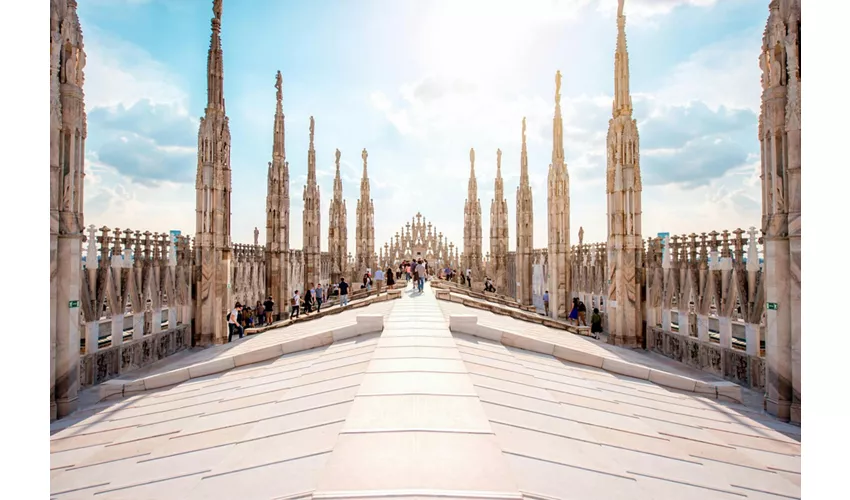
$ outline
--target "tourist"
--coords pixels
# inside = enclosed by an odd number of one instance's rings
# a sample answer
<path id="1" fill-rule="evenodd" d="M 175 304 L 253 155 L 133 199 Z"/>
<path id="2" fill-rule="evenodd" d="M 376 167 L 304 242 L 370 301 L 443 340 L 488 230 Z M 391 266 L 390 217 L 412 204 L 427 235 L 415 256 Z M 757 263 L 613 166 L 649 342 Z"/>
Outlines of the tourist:
<path id="1" fill-rule="evenodd" d="M 546 290 L 543 296 L 544 307 L 546 316 L 549 316 L 549 294 L 548 290 Z"/>
<path id="2" fill-rule="evenodd" d="M 386 273 L 386 282 L 387 288 L 388 290 L 395 285 L 395 281 L 391 267 L 388 267 Z"/>
<path id="3" fill-rule="evenodd" d="M 304 310 L 305 314 L 309 314 L 312 310 L 313 302 L 313 297 L 315 292 L 313 288 L 311 282 L 311 288 L 307 289 L 305 292 L 303 300 L 304 300 Z"/>
<path id="4" fill-rule="evenodd" d="M 251 308 L 247 306 L 243 312 L 242 318 L 242 322 L 243 328 L 252 327 L 253 312 Z"/>
<path id="5" fill-rule="evenodd" d="M 317 307 L 317 313 L 320 313 L 321 306 L 325 299 L 324 296 L 324 290 L 320 282 L 315 289 L 315 299 Z"/>
<path id="6" fill-rule="evenodd" d="M 578 317 L 580 325 L 587 326 L 586 317 L 586 307 L 583 301 L 579 300 L 577 309 L 578 313 Z"/>
<path id="7" fill-rule="evenodd" d="M 424 265 L 422 260 L 420 259 L 416 267 L 416 271 L 418 287 L 418 292 L 423 293 L 425 277 L 426 277 L 426 269 Z"/>
<path id="8" fill-rule="evenodd" d="M 577 327 L 578 325 L 578 299 L 573 297 L 572 306 L 568 318 L 571 325 L 574 320 Z"/>
<path id="9" fill-rule="evenodd" d="M 290 319 L 291 321 L 294 317 L 299 317 L 300 299 L 298 290 L 295 290 L 293 296 L 291 300 L 291 307 Z"/>
<path id="10" fill-rule="evenodd" d="M 363 288 L 365 288 L 368 293 L 371 289 L 371 278 L 368 273 L 364 273 L 363 280 L 362 285 L 363 283 Z"/>
<path id="11" fill-rule="evenodd" d="M 266 318 L 266 323 L 270 325 L 273 321 L 273 316 L 274 302 L 272 296 L 268 296 L 266 300 L 263 305 L 264 307 L 264 311 Z"/>
<path id="12" fill-rule="evenodd" d="M 345 277 L 341 278 L 338 286 L 339 290 L 340 304 L 341 307 L 348 305 L 348 296 L 349 284 L 345 282 Z"/>
<path id="13" fill-rule="evenodd" d="M 383 271 L 379 268 L 375 271 L 374 278 L 376 285 L 377 293 L 378 297 L 380 295 L 384 279 L 384 275 Z"/>
<path id="14" fill-rule="evenodd" d="M 599 337 L 598 333 L 602 333 L 602 319 L 598 308 L 594 308 L 593 313 L 591 319 L 591 333 L 594 338 L 598 339 Z"/>
<path id="15" fill-rule="evenodd" d="M 469 288 L 471 288 L 471 269 L 469 268 L 467 268 L 466 273 L 466 281 Z"/>
<path id="16" fill-rule="evenodd" d="M 228 314 L 227 319 L 229 331 L 228 340 L 229 344 L 232 340 L 233 334 L 238 333 L 240 339 L 243 338 L 244 330 L 241 325 L 242 307 L 241 303 L 236 302 L 234 309 Z"/>
<path id="17" fill-rule="evenodd" d="M 491 279 L 487 276 L 485 279 L 485 292 L 493 292 L 493 294 L 496 290 L 492 283 Z"/>
<path id="18" fill-rule="evenodd" d="M 264 307 L 260 300 L 258 300 L 255 307 L 256 321 L 257 325 L 263 325 L 265 317 L 264 312 Z"/>
<path id="19" fill-rule="evenodd" d="M 417 261 L 414 260 L 411 265 L 411 272 L 413 280 L 413 288 L 417 288 L 418 286 L 419 275 L 418 270 L 418 265 Z"/>

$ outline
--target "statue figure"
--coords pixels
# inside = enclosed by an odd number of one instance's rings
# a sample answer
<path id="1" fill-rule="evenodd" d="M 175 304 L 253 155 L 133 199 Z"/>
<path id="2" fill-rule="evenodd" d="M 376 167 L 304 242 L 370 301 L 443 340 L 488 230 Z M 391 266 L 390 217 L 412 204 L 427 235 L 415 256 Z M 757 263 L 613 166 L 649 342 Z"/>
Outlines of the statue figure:
<path id="1" fill-rule="evenodd" d="M 314 141 L 314 119 L 312 115 L 310 118 L 309 134 L 310 132 L 310 144 L 312 145 Z"/>
<path id="2" fill-rule="evenodd" d="M 556 104 L 560 104 L 560 100 L 561 78 L 561 74 L 559 70 L 556 73 L 556 94 L 555 96 Z"/>
<path id="3" fill-rule="evenodd" d="M 340 150 L 337 148 L 335 152 L 335 163 L 337 167 L 338 170 L 339 166 L 341 154 Z"/>
<path id="4" fill-rule="evenodd" d="M 366 149 L 364 148 L 362 151 L 361 156 L 363 160 L 364 164 L 364 166 L 367 164 L 367 160 L 368 154 Z"/>
<path id="5" fill-rule="evenodd" d="M 781 62 L 774 54 L 770 61 L 770 86 L 773 87 L 779 86 L 781 83 Z"/>
<path id="6" fill-rule="evenodd" d="M 277 91 L 277 100 L 278 102 L 282 101 L 282 76 L 280 71 L 278 71 L 276 75 L 276 80 L 275 87 Z"/>
<path id="7" fill-rule="evenodd" d="M 526 119 L 527 118 L 523 117 L 522 122 L 522 135 L 523 143 L 525 142 L 526 138 Z"/>
<path id="8" fill-rule="evenodd" d="M 222 10 L 222 0 L 214 0 L 213 11 L 216 19 L 221 20 Z"/>
<path id="9" fill-rule="evenodd" d="M 473 166 L 474 166 L 475 157 L 474 148 L 471 148 L 470 151 L 470 161 Z"/>
<path id="10" fill-rule="evenodd" d="M 259 244 L 258 243 L 259 231 L 257 227 L 255 227 L 254 232 L 254 244 L 255 246 Z"/>
<path id="11" fill-rule="evenodd" d="M 580 247 L 583 243 L 583 236 L 584 234 L 583 227 L 580 226 L 579 232 L 578 233 L 579 241 L 579 245 Z M 622 7 L 622 2 L 621 5 Z"/>
<path id="12" fill-rule="evenodd" d="M 500 167 L 501 163 L 501 159 L 502 153 L 500 149 L 497 149 L 497 166 Z"/>
<path id="13" fill-rule="evenodd" d="M 619 18 L 623 17 L 624 1 L 625 0 L 619 0 L 618 5 L 618 12 L 617 17 Z"/>

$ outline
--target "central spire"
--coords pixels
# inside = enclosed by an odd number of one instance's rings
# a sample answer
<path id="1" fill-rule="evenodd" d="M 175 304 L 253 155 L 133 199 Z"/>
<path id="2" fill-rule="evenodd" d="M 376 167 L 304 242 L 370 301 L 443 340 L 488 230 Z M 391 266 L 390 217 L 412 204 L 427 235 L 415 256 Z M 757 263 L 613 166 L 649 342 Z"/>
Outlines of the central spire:
<path id="1" fill-rule="evenodd" d="M 624 0 L 619 0 L 618 8 L 617 21 L 618 32 L 615 56 L 615 91 L 613 107 L 613 116 L 616 117 L 622 115 L 631 116 L 632 112 L 632 105 L 629 87 L 629 58 L 627 48 L 625 30 L 625 17 L 623 13 L 624 4 Z"/>
<path id="2" fill-rule="evenodd" d="M 207 71 L 208 85 L 208 98 L 207 109 L 224 112 L 225 108 L 223 85 L 223 54 L 220 35 L 221 30 L 222 0 L 214 0 L 213 7 L 214 16 L 211 21 L 211 37 L 210 46 L 208 54 L 208 67 Z"/>
<path id="3" fill-rule="evenodd" d="M 521 182 L 528 179 L 528 162 L 527 155 L 526 132 L 526 119 L 527 118 L 523 117 L 522 124 L 522 135 L 521 158 Z"/>
<path id="4" fill-rule="evenodd" d="M 555 165 L 563 164 L 565 157 L 563 143 L 563 128 L 560 104 L 561 74 L 558 69 L 555 78 L 556 87 L 555 96 L 555 112 L 553 120 L 553 140 L 552 163 Z"/>
<path id="5" fill-rule="evenodd" d="M 282 76 L 279 70 L 276 75 L 276 80 L 275 87 L 277 91 L 276 94 L 276 109 L 274 127 L 273 150 L 273 158 L 285 158 L 285 139 L 284 116 L 282 106 Z"/>
<path id="6" fill-rule="evenodd" d="M 308 184 L 315 184 L 316 180 L 315 151 L 314 148 L 314 138 L 315 124 L 313 116 L 310 116 L 309 135 L 308 164 Z"/>

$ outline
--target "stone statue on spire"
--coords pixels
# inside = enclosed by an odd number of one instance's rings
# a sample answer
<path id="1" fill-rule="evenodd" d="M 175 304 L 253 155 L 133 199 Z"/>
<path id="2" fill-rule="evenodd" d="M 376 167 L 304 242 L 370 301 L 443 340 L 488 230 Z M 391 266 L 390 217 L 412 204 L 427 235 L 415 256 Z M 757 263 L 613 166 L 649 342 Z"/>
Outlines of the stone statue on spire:
<path id="1" fill-rule="evenodd" d="M 337 148 L 335 152 L 335 164 L 338 171 L 339 169 L 341 154 L 340 150 Z"/>
<path id="2" fill-rule="evenodd" d="M 363 160 L 364 164 L 364 168 L 365 167 L 367 163 L 368 153 L 366 149 L 364 148 L 362 151 L 361 156 Z"/>
<path id="3" fill-rule="evenodd" d="M 560 104 L 560 99 L 561 79 L 562 77 L 560 72 L 559 69 L 556 73 L 555 82 L 556 80 L 556 89 L 555 98 L 556 104 Z"/>
<path id="4" fill-rule="evenodd" d="M 314 121 L 314 117 L 310 115 L 309 135 L 310 133 L 309 140 L 311 148 L 314 142 L 314 126 L 315 128 Z"/>
<path id="5" fill-rule="evenodd" d="M 470 151 L 470 161 L 473 168 L 474 168 L 475 157 L 474 148 L 471 148 Z"/>
<path id="6" fill-rule="evenodd" d="M 524 144 L 526 141 L 526 117 L 523 117 L 522 122 L 522 140 Z"/>
<path id="7" fill-rule="evenodd" d="M 275 87 L 277 91 L 276 97 L 278 102 L 282 101 L 282 76 L 280 71 L 278 71 L 276 75 L 276 80 Z"/>
<path id="8" fill-rule="evenodd" d="M 216 19 L 221 20 L 222 12 L 222 6 L 223 0 L 214 0 L 213 11 Z"/>
<path id="9" fill-rule="evenodd" d="M 618 3 L 618 12 L 617 16 L 618 18 L 623 17 L 624 1 L 625 0 L 619 0 Z"/>
<path id="10" fill-rule="evenodd" d="M 501 159 L 502 153 L 500 149 L 497 149 L 497 168 L 501 169 L 500 168 L 501 164 Z"/>

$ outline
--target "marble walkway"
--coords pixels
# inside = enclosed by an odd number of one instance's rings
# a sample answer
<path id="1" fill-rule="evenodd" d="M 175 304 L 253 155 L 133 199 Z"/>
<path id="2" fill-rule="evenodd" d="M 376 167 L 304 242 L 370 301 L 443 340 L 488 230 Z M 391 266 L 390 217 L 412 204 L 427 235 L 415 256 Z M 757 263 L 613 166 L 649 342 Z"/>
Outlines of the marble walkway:
<path id="1" fill-rule="evenodd" d="M 785 424 L 750 415 L 746 407 L 663 388 L 658 385 L 449 331 L 445 312 L 428 287 L 424 294 L 405 293 L 402 299 L 388 303 L 383 332 L 351 339 L 112 402 L 95 413 L 60 430 L 51 437 L 51 498 L 140 499 L 431 498 L 570 499 L 606 498 L 651 499 L 787 499 L 800 497 L 800 442 L 779 432 Z M 373 314 L 379 304 L 362 309 Z M 482 313 L 465 307 L 464 314 Z"/>

